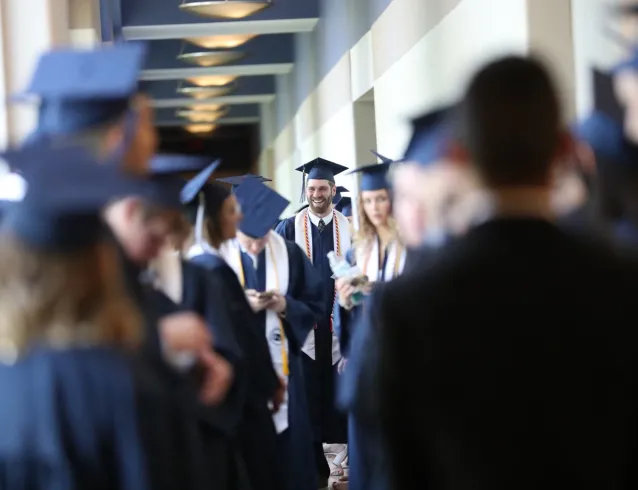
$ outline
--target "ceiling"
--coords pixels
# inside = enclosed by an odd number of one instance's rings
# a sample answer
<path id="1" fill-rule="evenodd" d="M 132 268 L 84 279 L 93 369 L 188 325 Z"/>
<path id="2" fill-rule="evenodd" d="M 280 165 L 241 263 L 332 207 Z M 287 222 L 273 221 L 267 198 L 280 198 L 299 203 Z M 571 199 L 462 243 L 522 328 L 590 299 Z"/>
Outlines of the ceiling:
<path id="1" fill-rule="evenodd" d="M 275 99 L 275 76 L 292 71 L 294 60 L 294 33 L 313 31 L 318 21 L 319 0 L 275 0 L 261 12 L 238 20 L 216 19 L 202 16 L 180 9 L 180 5 L 191 0 L 101 0 L 101 26 L 103 41 L 124 40 L 146 42 L 149 49 L 145 67 L 141 76 L 143 91 L 151 96 L 156 109 L 156 122 L 165 143 L 171 145 L 180 140 L 191 149 L 199 147 L 214 151 L 216 141 L 225 148 L 234 145 L 228 141 L 236 138 L 235 144 L 257 146 L 252 153 L 256 156 L 259 150 L 258 129 L 260 118 L 260 105 Z M 201 66 L 177 57 L 200 60 L 207 57 L 197 53 L 210 51 L 186 39 L 208 45 L 212 40 L 222 47 L 216 50 L 219 56 L 231 59 L 220 66 Z M 191 121 L 188 117 L 207 122 L 214 117 L 217 129 L 210 133 L 191 134 L 184 129 Z M 210 83 L 224 85 L 206 93 L 196 86 Z M 207 140 L 205 145 L 190 140 L 203 137 Z M 199 99 L 190 95 L 197 91 Z M 236 47 L 226 47 L 245 41 Z M 241 161 L 247 156 L 242 153 Z"/>

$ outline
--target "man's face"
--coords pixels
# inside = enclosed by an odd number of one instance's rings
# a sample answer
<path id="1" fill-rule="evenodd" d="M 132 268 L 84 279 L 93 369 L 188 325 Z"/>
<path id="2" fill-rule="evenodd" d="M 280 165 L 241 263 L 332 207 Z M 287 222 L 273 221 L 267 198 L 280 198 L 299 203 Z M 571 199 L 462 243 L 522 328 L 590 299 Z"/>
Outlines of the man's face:
<path id="1" fill-rule="evenodd" d="M 318 215 L 326 214 L 331 208 L 332 199 L 336 192 L 336 186 L 327 180 L 313 179 L 307 180 L 306 192 L 306 196 L 309 206 L 310 211 Z"/>
<path id="2" fill-rule="evenodd" d="M 145 263 L 157 257 L 167 242 L 172 233 L 177 229 L 182 221 L 182 216 L 178 211 L 168 210 L 149 206 L 139 199 L 133 198 L 128 198 L 113 205 L 123 207 L 122 212 L 118 213 L 115 228 L 116 234 L 130 259 L 138 263 Z"/>
<path id="3" fill-rule="evenodd" d="M 157 151 L 159 142 L 159 138 L 154 123 L 154 113 L 149 100 L 146 96 L 140 94 L 136 96 L 133 102 L 133 106 L 136 113 L 136 129 L 132 140 L 129 144 L 124 160 L 125 169 L 135 175 L 147 175 L 150 161 Z M 124 137 L 124 124 L 122 124 L 120 133 L 115 144 L 121 144 Z"/>
<path id="4" fill-rule="evenodd" d="M 405 244 L 410 247 L 415 247 L 422 243 L 426 227 L 426 217 L 427 213 L 424 186 L 426 179 L 422 170 L 415 164 L 406 163 L 395 169 L 393 177 L 393 209 L 396 222 L 400 234 Z"/>
<path id="5" fill-rule="evenodd" d="M 255 256 L 259 255 L 264 249 L 267 243 L 268 239 L 268 234 L 264 237 L 260 238 L 253 238 L 239 231 L 237 233 L 237 238 L 242 247 L 249 253 Z"/>

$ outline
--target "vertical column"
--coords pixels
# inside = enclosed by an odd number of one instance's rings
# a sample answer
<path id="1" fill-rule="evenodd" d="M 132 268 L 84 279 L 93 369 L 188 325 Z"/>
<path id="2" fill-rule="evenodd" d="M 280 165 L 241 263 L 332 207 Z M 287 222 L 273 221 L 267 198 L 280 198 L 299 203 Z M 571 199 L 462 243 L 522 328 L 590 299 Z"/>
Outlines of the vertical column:
<path id="1" fill-rule="evenodd" d="M 12 143 L 19 143 L 34 127 L 36 116 L 35 106 L 5 104 L 6 98 L 24 89 L 31 76 L 37 60 L 41 53 L 52 46 L 69 44 L 69 7 L 68 0 L 0 0 L 0 48 L 2 67 L 0 78 L 0 96 L 3 102 L 0 108 L 0 148 Z"/>
<path id="2" fill-rule="evenodd" d="M 69 15 L 70 41 L 73 46 L 91 48 L 100 42 L 101 36 L 100 13 L 100 4 L 99 0 L 69 0 Z"/>
<path id="3" fill-rule="evenodd" d="M 560 85 L 566 116 L 571 120 L 576 116 L 576 81 L 573 38 L 572 33 L 572 0 L 527 0 L 529 51 L 534 54 L 539 54 L 549 62 Z"/>

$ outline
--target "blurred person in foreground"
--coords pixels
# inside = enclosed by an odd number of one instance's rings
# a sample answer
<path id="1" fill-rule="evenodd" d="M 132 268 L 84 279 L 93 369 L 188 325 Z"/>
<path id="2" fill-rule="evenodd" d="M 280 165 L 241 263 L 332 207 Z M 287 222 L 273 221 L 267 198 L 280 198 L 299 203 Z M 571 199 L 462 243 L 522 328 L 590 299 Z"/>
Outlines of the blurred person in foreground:
<path id="1" fill-rule="evenodd" d="M 413 270 L 375 291 L 365 312 L 371 325 L 368 337 L 360 340 L 364 367 L 376 366 L 377 377 L 361 387 L 359 397 L 378 405 L 380 427 L 388 452 L 392 488 L 469 489 L 629 487 L 636 482 L 635 395 L 638 384 L 638 341 L 635 329 L 625 327 L 635 313 L 634 302 L 638 265 L 602 246 L 584 243 L 558 229 L 550 200 L 553 168 L 571 149 L 570 136 L 563 126 L 558 93 L 544 66 L 534 59 L 511 56 L 489 63 L 473 77 L 465 93 L 456 121 L 460 155 L 474 168 L 493 205 L 491 214 L 440 252 L 434 265 Z"/>

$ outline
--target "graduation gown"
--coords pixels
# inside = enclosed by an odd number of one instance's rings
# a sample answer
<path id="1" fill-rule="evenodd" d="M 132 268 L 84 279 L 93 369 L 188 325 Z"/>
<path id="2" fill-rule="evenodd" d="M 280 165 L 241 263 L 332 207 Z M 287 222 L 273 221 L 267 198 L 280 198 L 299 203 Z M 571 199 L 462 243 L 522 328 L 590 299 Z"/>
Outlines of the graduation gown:
<path id="1" fill-rule="evenodd" d="M 14 364 L 8 365 L 0 363 L 0 389 L 3 397 L 0 406 L 0 488 L 7 490 L 149 490 L 136 417 L 134 389 L 127 359 L 115 350 L 104 347 L 53 349 L 41 347 L 36 349 Z"/>
<path id="2" fill-rule="evenodd" d="M 257 326 L 256 319 L 247 301 L 243 290 L 234 272 L 220 256 L 212 253 L 201 253 L 190 258 L 191 262 L 206 270 L 209 278 L 220 286 L 218 290 L 219 295 L 215 304 L 226 312 L 231 320 L 234 333 L 242 355 L 237 381 L 244 386 L 246 399 L 240 412 L 241 418 L 235 434 L 251 485 L 253 489 L 278 490 L 283 477 L 280 459 L 277 456 L 277 443 L 275 430 L 268 404 L 280 384 L 272 364 L 267 343 Z"/>
<path id="3" fill-rule="evenodd" d="M 374 410 L 374 401 L 370 400 L 357 406 L 354 401 L 359 390 L 358 384 L 362 382 L 362 376 L 369 374 L 362 372 L 362 356 L 369 354 L 371 337 L 364 304 L 347 310 L 338 304 L 335 307 L 335 328 L 338 333 L 342 350 L 348 358 L 348 364 L 340 380 L 337 401 L 339 407 L 348 413 L 348 422 L 349 490 L 361 490 L 386 489 L 388 481 L 387 473 L 384 469 L 385 457 L 380 436 L 373 423 L 365 422 L 374 419 L 370 412 Z M 351 265 L 357 264 L 362 272 L 378 285 L 392 280 L 403 272 L 406 261 L 406 250 L 397 242 L 391 244 L 380 258 L 378 240 L 375 240 L 367 252 L 350 249 L 345 256 Z"/>
<path id="4" fill-rule="evenodd" d="M 338 339 L 334 333 L 332 318 L 335 296 L 334 281 L 327 254 L 333 250 L 338 255 L 343 256 L 350 247 L 349 223 L 346 217 L 337 211 L 333 211 L 333 217 L 321 233 L 315 224 L 310 220 L 308 209 L 304 209 L 294 216 L 281 221 L 275 231 L 288 240 L 296 243 L 312 263 L 314 271 L 322 280 L 323 313 L 320 320 L 302 348 L 302 362 L 315 442 L 345 443 L 347 436 L 347 426 L 345 418 L 335 407 L 335 398 L 337 371 L 337 364 L 341 358 Z"/>
<path id="5" fill-rule="evenodd" d="M 211 483 L 203 461 L 203 446 L 198 424 L 198 386 L 189 374 L 178 371 L 165 361 L 158 331 L 158 322 L 161 317 L 179 311 L 179 307 L 163 293 L 141 283 L 142 269 L 126 258 L 121 250 L 121 262 L 127 287 L 131 297 L 137 304 L 143 316 L 145 332 L 145 340 L 142 347 L 132 360 L 136 391 L 136 402 L 138 409 L 138 422 L 147 464 L 149 484 L 153 490 L 198 489 L 211 489 Z"/>
<path id="6" fill-rule="evenodd" d="M 208 480 L 217 489 L 248 489 L 250 486 L 245 465 L 236 440 L 236 434 L 242 418 L 242 413 L 246 399 L 246 385 L 243 357 L 223 295 L 225 285 L 203 268 L 193 263 L 182 260 L 178 254 L 170 252 L 164 255 L 153 265 L 157 276 L 157 285 L 178 304 L 182 310 L 198 313 L 206 320 L 214 339 L 215 350 L 229 361 L 233 367 L 235 376 L 233 385 L 222 403 L 213 407 L 200 404 L 198 411 L 200 422 L 199 426 L 203 451 L 204 470 L 208 475 Z"/>
<path id="7" fill-rule="evenodd" d="M 285 293 L 287 307 L 284 317 L 278 317 L 273 313 L 264 311 L 256 314 L 258 326 L 262 334 L 268 341 L 273 362 L 281 377 L 287 377 L 287 400 L 274 417 L 278 432 L 283 469 L 285 473 L 283 484 L 286 490 L 315 490 L 317 481 L 313 450 L 312 433 L 301 361 L 301 347 L 322 313 L 321 285 L 310 263 L 294 242 L 284 240 L 272 231 L 268 243 L 258 258 L 256 270 L 250 256 L 241 250 L 237 242 L 224 246 L 224 253 L 246 289 L 265 291 L 280 288 Z M 285 254 L 288 263 L 281 264 Z M 283 283 L 287 279 L 287 288 Z"/>

